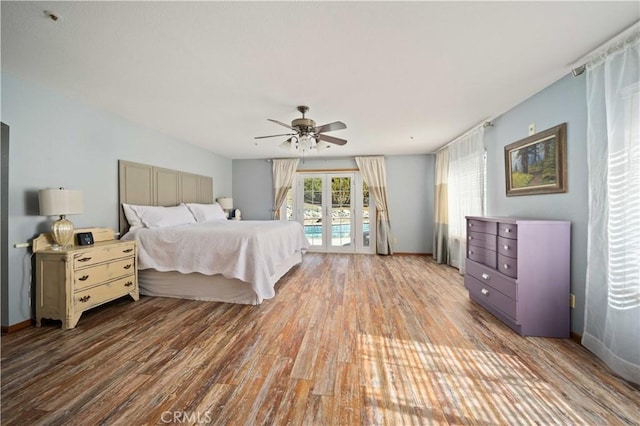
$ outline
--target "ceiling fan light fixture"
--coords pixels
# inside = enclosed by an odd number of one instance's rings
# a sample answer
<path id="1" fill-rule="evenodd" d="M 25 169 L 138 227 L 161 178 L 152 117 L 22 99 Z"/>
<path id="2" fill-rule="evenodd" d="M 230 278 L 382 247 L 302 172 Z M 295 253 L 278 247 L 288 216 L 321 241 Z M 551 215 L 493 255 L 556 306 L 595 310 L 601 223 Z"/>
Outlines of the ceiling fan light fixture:
<path id="1" fill-rule="evenodd" d="M 304 134 L 300 137 L 299 142 L 299 150 L 303 152 L 309 152 L 314 149 L 315 145 L 315 141 L 316 142 L 314 137 L 308 134 Z"/>
<path id="2" fill-rule="evenodd" d="M 291 137 L 280 145 L 281 148 L 289 150 L 293 153 L 300 153 L 304 156 L 305 153 L 311 153 L 328 148 L 333 144 L 341 146 L 346 144 L 347 140 L 327 135 L 324 133 L 339 130 L 346 129 L 346 125 L 339 121 L 317 126 L 314 120 L 305 117 L 306 112 L 310 109 L 306 106 L 299 106 L 298 111 L 302 114 L 302 118 L 293 119 L 291 125 L 272 119 L 267 120 L 297 132 L 294 133 L 254 137 L 259 139 L 283 136 L 289 136 Z"/>

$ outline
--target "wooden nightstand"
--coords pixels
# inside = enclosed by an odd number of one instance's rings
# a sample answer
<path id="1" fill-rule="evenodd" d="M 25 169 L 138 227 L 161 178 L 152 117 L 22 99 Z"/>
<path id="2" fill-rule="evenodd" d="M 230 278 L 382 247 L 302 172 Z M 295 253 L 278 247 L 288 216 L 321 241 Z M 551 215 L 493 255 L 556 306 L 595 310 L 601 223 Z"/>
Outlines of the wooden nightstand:
<path id="1" fill-rule="evenodd" d="M 34 240 L 33 247 L 36 257 L 36 325 L 40 326 L 41 318 L 57 319 L 62 321 L 62 327 L 68 330 L 75 327 L 84 311 L 128 294 L 135 300 L 139 299 L 136 258 L 137 254 L 135 241 L 123 241 L 115 240 L 114 232 L 106 228 L 77 229 L 75 232 L 93 232 L 94 244 L 89 246 L 72 246 L 65 249 L 55 250 L 51 248 L 52 241 L 49 234 L 43 234 Z"/>

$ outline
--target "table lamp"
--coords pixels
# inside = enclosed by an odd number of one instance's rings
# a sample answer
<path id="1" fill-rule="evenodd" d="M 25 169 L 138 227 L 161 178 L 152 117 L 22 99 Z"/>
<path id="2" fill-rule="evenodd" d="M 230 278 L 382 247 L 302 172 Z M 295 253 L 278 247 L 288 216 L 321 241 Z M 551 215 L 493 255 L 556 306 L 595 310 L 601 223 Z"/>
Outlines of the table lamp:
<path id="1" fill-rule="evenodd" d="M 230 216 L 230 213 L 233 208 L 233 198 L 231 197 L 221 197 L 216 199 L 216 200 L 220 206 L 225 212 L 227 214 L 227 218 L 231 217 Z"/>
<path id="2" fill-rule="evenodd" d="M 83 195 L 82 191 L 66 190 L 63 187 L 58 189 L 47 189 L 39 191 L 39 205 L 40 215 L 45 216 L 60 216 L 60 218 L 51 224 L 51 235 L 56 245 L 53 248 L 61 249 L 69 246 L 73 239 L 74 233 L 74 228 L 72 223 L 64 217 L 67 215 L 78 214 L 83 214 Z"/>

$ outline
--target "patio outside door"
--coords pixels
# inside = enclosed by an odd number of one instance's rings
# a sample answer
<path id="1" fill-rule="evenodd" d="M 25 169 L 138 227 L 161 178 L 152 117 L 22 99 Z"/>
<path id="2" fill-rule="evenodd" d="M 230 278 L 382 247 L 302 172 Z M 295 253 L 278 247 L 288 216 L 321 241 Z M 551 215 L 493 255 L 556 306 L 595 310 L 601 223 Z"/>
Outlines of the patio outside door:
<path id="1" fill-rule="evenodd" d="M 297 219 L 304 225 L 305 233 L 311 244 L 311 250 L 329 252 L 369 252 L 369 217 L 368 190 L 366 200 L 356 195 L 362 192 L 362 181 L 358 173 L 299 173 L 297 179 L 296 213 Z M 366 220 L 366 225 L 362 224 Z"/>

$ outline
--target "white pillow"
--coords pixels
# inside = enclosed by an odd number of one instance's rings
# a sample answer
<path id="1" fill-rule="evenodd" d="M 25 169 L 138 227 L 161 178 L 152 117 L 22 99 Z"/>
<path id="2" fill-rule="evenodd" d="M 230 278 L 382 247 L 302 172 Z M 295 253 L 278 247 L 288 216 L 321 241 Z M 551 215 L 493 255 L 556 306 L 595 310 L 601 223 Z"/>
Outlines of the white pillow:
<path id="1" fill-rule="evenodd" d="M 195 218 L 197 222 L 222 221 L 227 220 L 227 216 L 221 207 L 218 203 L 208 204 L 187 203 L 186 205 L 191 212 Z"/>
<path id="2" fill-rule="evenodd" d="M 171 207 L 151 206 L 138 206 L 132 205 L 131 207 L 141 220 L 145 227 L 150 228 L 159 228 L 196 223 L 194 217 L 189 210 L 182 204 L 180 205 Z"/>
<path id="3" fill-rule="evenodd" d="M 144 225 L 130 204 L 122 203 L 125 216 L 129 224 L 129 232 L 137 229 L 144 228 Z"/>

